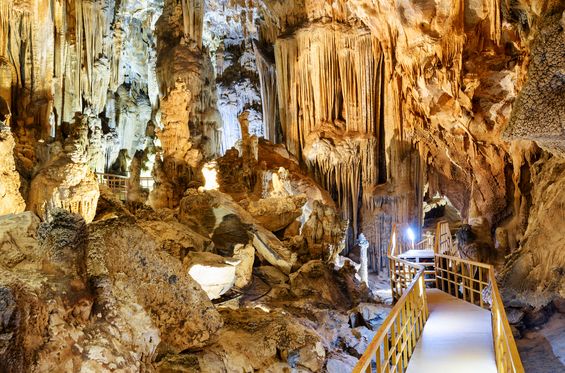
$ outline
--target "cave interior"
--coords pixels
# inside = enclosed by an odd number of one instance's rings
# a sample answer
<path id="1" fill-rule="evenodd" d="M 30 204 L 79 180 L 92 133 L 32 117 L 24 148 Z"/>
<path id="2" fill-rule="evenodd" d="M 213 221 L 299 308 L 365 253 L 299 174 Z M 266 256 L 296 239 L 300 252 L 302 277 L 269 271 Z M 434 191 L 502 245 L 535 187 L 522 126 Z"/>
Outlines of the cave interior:
<path id="1" fill-rule="evenodd" d="M 557 0 L 0 0 L 0 372 L 356 372 L 381 335 L 396 335 L 386 320 L 400 320 L 432 299 L 441 281 L 442 254 L 470 278 L 452 279 L 454 297 L 478 294 L 494 339 L 493 361 L 500 372 L 565 373 L 565 212 L 565 2 Z M 420 357 L 422 340 L 415 336 L 406 353 L 424 361 L 418 366 L 384 360 L 400 372 L 426 372 L 434 357 Z M 417 263 L 401 264 L 393 252 L 400 249 L 429 251 L 432 280 Z M 501 366 L 496 321 L 501 323 L 513 365 Z M 481 270 L 470 271 L 471 263 L 485 263 L 490 281 L 480 284 Z M 422 333 L 430 333 L 434 308 Z M 466 349 L 471 342 L 462 334 L 457 338 Z M 456 322 L 473 327 L 473 318 Z"/>

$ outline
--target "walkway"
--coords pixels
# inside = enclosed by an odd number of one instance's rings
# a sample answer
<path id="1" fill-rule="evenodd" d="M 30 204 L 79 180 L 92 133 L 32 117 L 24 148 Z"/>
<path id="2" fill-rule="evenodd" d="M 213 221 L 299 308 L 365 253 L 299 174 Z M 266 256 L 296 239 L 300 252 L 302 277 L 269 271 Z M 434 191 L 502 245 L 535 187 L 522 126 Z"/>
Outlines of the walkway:
<path id="1" fill-rule="evenodd" d="M 443 372 L 472 373 L 497 373 L 493 343 L 491 316 L 489 311 L 449 295 L 437 289 L 427 289 L 426 293 L 430 315 L 424 327 L 422 336 L 418 342 L 408 365 L 407 373 L 439 373 Z"/>

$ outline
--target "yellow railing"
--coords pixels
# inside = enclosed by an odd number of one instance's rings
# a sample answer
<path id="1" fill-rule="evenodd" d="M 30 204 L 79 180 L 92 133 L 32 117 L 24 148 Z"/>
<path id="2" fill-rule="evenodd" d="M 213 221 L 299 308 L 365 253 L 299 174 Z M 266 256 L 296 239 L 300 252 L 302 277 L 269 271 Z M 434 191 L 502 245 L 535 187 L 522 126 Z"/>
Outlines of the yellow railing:
<path id="1" fill-rule="evenodd" d="M 393 224 L 387 252 L 387 257 L 396 257 L 400 255 L 409 249 L 409 244 L 403 240 L 401 232 L 401 225 Z"/>
<path id="2" fill-rule="evenodd" d="M 388 256 L 389 264 L 390 281 L 393 299 L 395 301 L 399 300 L 412 283 L 420 271 L 425 272 L 424 266 L 414 264 L 414 263 L 406 261 L 396 257 Z"/>
<path id="3" fill-rule="evenodd" d="M 455 254 L 454 250 L 454 246 L 452 240 L 451 230 L 447 221 L 441 221 L 437 224 L 435 237 L 436 237 L 434 248 L 435 253 L 439 254 L 450 255 Z"/>
<path id="4" fill-rule="evenodd" d="M 120 175 L 103 173 L 97 173 L 98 183 L 106 186 L 123 201 L 127 200 L 128 185 L 129 181 L 129 177 Z"/>
<path id="5" fill-rule="evenodd" d="M 434 250 L 434 238 L 433 236 L 430 236 L 426 237 L 422 240 L 415 244 L 414 250 Z"/>
<path id="6" fill-rule="evenodd" d="M 391 286 L 394 300 L 398 300 L 402 294 L 402 291 L 399 292 L 395 291 L 393 284 L 400 284 L 394 279 L 398 270 L 405 272 L 408 270 L 397 261 L 395 266 L 392 265 L 390 258 L 396 259 L 401 255 L 411 249 L 416 250 L 434 250 L 434 236 L 427 237 L 413 245 L 405 240 L 401 232 L 406 225 L 398 225 L 394 224 L 391 231 L 391 236 L 387 253 L 389 260 L 389 274 L 391 282 Z M 434 261 L 427 262 L 421 261 L 418 264 L 425 267 L 424 278 L 425 283 L 435 284 L 435 278 Z M 411 282 L 410 278 L 403 286 L 402 290 L 406 288 L 406 284 Z"/>
<path id="7" fill-rule="evenodd" d="M 389 256 L 391 267 L 398 267 L 394 262 L 398 261 L 400 266 L 407 270 L 398 275 L 399 286 L 404 287 L 408 278 L 412 279 L 381 326 L 365 352 L 352 372 L 366 372 L 386 373 L 405 372 L 410 358 L 421 335 L 428 316 L 428 312 L 424 279 L 424 267 Z"/>
<path id="8" fill-rule="evenodd" d="M 524 369 L 521 360 L 507 317 L 494 274 L 492 267 L 489 276 L 492 287 L 492 304 L 491 308 L 493 335 L 495 354 L 497 369 L 499 373 L 505 373 L 510 372 L 523 373 Z"/>
<path id="9" fill-rule="evenodd" d="M 150 191 L 153 190 L 154 186 L 154 178 L 152 177 L 140 177 L 140 187 L 146 189 Z"/>
<path id="10" fill-rule="evenodd" d="M 491 311 L 493 338 L 497 368 L 499 373 L 518 372 L 524 372 L 520 357 L 507 318 L 496 280 L 493 266 L 482 263 L 444 255 L 436 254 L 436 275 L 437 287 L 442 291 Z"/>
<path id="11" fill-rule="evenodd" d="M 439 254 L 435 254 L 436 284 L 437 288 L 455 297 L 479 306 L 488 309 L 488 303 L 483 300 L 483 293 L 485 288 L 489 287 L 489 273 L 491 269 L 490 265 L 445 255 Z"/>

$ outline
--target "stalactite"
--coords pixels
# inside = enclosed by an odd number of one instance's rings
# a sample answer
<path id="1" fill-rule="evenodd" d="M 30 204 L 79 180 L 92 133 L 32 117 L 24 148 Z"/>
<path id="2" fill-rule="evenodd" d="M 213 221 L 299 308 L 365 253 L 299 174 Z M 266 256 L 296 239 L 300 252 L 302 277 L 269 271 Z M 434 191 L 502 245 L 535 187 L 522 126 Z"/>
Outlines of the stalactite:
<path id="1" fill-rule="evenodd" d="M 261 90 L 261 97 L 264 128 L 264 137 L 274 143 L 277 143 L 277 96 L 276 73 L 275 63 L 264 53 L 256 43 L 253 43 Z"/>
<path id="2" fill-rule="evenodd" d="M 383 55 L 379 44 L 365 29 L 352 29 L 338 26 L 332 27 L 316 25 L 299 31 L 294 35 L 277 40 L 275 51 L 277 70 L 277 85 L 281 123 L 288 149 L 297 156 L 301 156 L 305 162 L 315 173 L 326 189 L 334 192 L 346 218 L 351 219 L 353 234 L 357 236 L 359 202 L 369 202 L 369 197 L 360 198 L 364 189 L 369 190 L 371 185 L 378 184 L 379 163 L 378 140 L 380 126 Z M 327 137 L 344 139 L 331 144 L 324 139 Z"/>
<path id="3" fill-rule="evenodd" d="M 204 11 L 204 4 L 202 0 L 182 0 L 182 18 L 184 35 L 189 39 L 193 40 L 199 48 L 202 46 L 202 31 Z"/>

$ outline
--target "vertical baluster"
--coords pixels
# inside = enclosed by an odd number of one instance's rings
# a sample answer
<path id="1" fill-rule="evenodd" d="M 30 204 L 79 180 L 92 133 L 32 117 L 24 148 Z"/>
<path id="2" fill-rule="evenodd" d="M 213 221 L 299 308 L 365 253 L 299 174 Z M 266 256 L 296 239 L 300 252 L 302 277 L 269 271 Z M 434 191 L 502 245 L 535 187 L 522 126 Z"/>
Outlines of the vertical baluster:
<path id="1" fill-rule="evenodd" d="M 382 373 L 381 353 L 381 346 L 383 345 L 379 345 L 377 348 L 375 356 L 376 364 L 376 372 L 378 373 Z"/>
<path id="2" fill-rule="evenodd" d="M 452 295 L 451 288 L 451 270 L 449 266 L 452 263 L 446 259 L 447 264 L 446 267 L 448 269 L 447 276 L 448 279 L 447 283 L 448 287 L 448 294 Z"/>
<path id="3" fill-rule="evenodd" d="M 485 307 L 483 305 L 483 273 L 482 269 L 480 270 L 479 271 L 479 304 L 481 307 L 481 308 Z"/>
<path id="4" fill-rule="evenodd" d="M 392 348 L 391 362 L 394 369 L 394 371 L 396 371 L 397 359 L 397 351 L 398 345 L 397 347 L 396 328 L 396 320 L 392 323 L 391 328 L 391 350 Z"/>
<path id="5" fill-rule="evenodd" d="M 388 333 L 384 341 L 384 360 L 383 358 L 385 365 L 385 373 L 390 373 L 390 346 Z M 383 372 L 378 372 L 381 373 Z"/>

